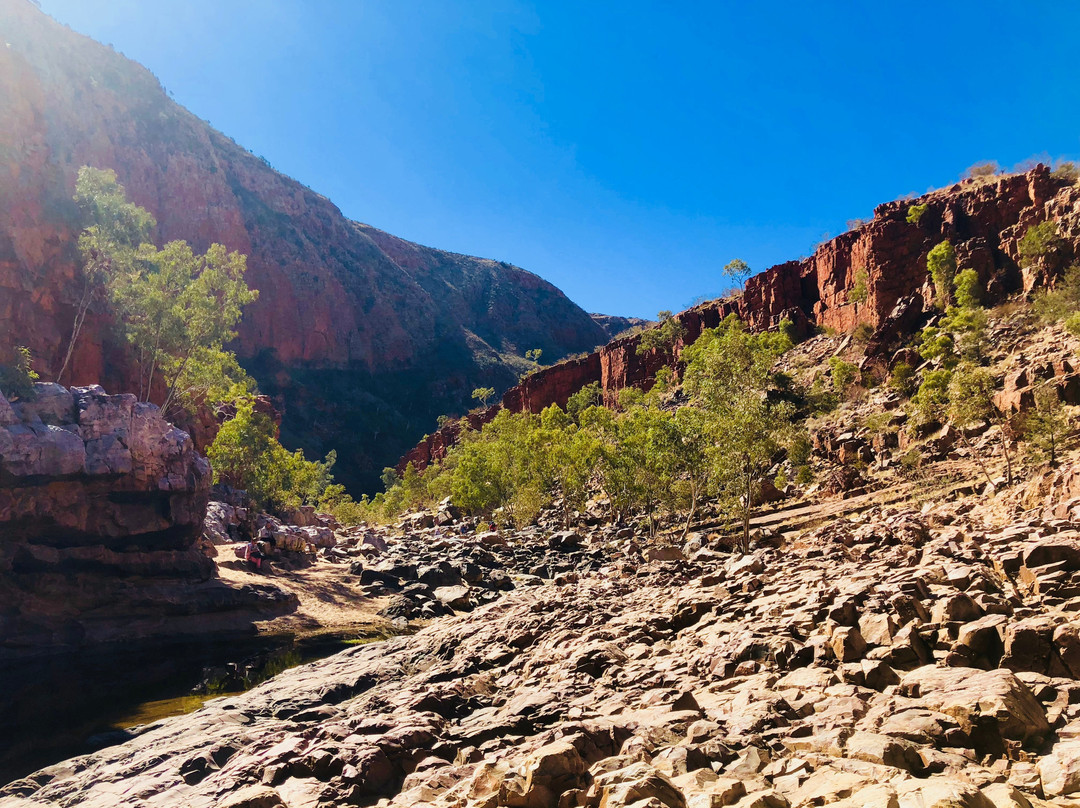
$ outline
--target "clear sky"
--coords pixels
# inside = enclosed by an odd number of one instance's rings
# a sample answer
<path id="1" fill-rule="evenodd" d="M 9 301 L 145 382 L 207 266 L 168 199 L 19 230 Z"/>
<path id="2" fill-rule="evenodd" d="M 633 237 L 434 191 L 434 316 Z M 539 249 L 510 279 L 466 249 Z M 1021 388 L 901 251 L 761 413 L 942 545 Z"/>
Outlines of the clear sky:
<path id="1" fill-rule="evenodd" d="M 278 168 L 332 199 L 346 215 L 423 244 L 515 263 L 548 278 L 589 311 L 650 316 L 724 289 L 719 269 L 734 256 L 758 269 L 807 254 L 824 235 L 841 233 L 848 219 L 870 216 L 876 203 L 952 183 L 974 162 L 994 159 L 1008 168 L 1030 157 L 1080 157 L 1080 85 L 1076 75 L 1080 4 L 1067 2 L 767 2 L 426 0 L 40 0 L 44 11 L 149 67 L 179 102 Z"/>

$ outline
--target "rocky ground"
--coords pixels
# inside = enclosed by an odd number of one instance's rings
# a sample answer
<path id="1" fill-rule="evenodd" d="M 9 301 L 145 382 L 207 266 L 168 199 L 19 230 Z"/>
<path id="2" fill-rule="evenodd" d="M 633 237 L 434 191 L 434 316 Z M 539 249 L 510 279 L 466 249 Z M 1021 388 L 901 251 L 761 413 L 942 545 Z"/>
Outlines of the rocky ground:
<path id="1" fill-rule="evenodd" d="M 549 536 L 445 538 L 441 552 L 450 568 L 463 567 L 460 585 L 423 577 L 439 565 L 419 565 L 415 581 L 391 550 L 369 550 L 360 566 L 393 577 L 370 580 L 423 610 L 446 585 L 464 588 L 471 613 L 435 619 L 417 634 L 355 648 L 284 674 L 246 694 L 212 702 L 201 711 L 143 728 L 126 743 L 40 771 L 3 789 L 0 804 L 236 806 L 397 805 L 618 806 L 973 806 L 1080 805 L 1080 538 L 1072 469 L 989 499 L 963 498 L 919 508 L 875 508 L 843 517 L 746 557 L 716 551 L 699 535 L 682 548 L 643 547 L 639 539 L 598 535 L 591 541 Z M 554 578 L 514 572 L 514 589 L 499 597 L 464 574 L 481 552 L 544 559 Z"/>

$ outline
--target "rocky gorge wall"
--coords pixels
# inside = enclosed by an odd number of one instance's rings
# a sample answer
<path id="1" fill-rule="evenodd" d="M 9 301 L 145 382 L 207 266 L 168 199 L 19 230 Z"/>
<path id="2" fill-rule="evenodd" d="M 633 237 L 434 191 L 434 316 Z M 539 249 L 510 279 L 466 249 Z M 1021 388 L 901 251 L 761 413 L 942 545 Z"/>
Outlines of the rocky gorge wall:
<path id="1" fill-rule="evenodd" d="M 754 331 L 775 328 L 785 317 L 801 328 L 810 325 L 849 333 L 864 322 L 874 329 L 867 355 L 884 355 L 924 323 L 934 299 L 925 259 L 930 249 L 947 238 L 955 245 L 959 268 L 974 268 L 987 289 L 987 302 L 994 302 L 1015 291 L 1028 291 L 1047 280 L 1041 272 L 1063 268 L 1080 250 L 1080 188 L 1054 176 L 1041 164 L 1026 172 L 979 180 L 968 180 L 915 199 L 894 201 L 876 207 L 873 220 L 820 245 L 810 257 L 774 266 L 749 279 L 741 296 L 707 302 L 675 315 L 686 331 L 676 348 L 674 359 L 706 329 L 716 327 L 728 314 L 735 314 Z M 533 374 L 505 393 L 500 406 L 514 412 L 537 412 L 554 403 L 564 407 L 569 396 L 588 383 L 599 383 L 608 404 L 614 403 L 623 388 L 651 386 L 658 369 L 672 364 L 672 357 L 655 350 L 638 354 L 639 334 L 615 340 L 584 358 L 559 363 Z M 1049 267 L 1020 269 L 1017 243 L 1031 225 L 1050 219 L 1057 221 L 1068 245 L 1051 259 Z M 460 427 L 450 425 L 426 438 L 400 460 L 399 469 L 410 461 L 419 469 L 443 457 Z M 908 209 L 915 204 L 927 206 L 917 222 L 907 222 Z M 853 300 L 853 290 L 865 279 L 865 299 Z"/>
<path id="2" fill-rule="evenodd" d="M 359 487 L 374 485 L 382 468 L 411 446 L 440 413 L 462 410 L 476 386 L 508 387 L 518 376 L 511 359 L 537 347 L 552 359 L 593 348 L 610 338 L 605 327 L 538 276 L 509 264 L 424 247 L 348 219 L 329 200 L 289 178 L 171 100 L 150 71 L 49 18 L 28 0 L 0 0 L 0 121 L 0 344 L 9 337 L 30 348 L 42 378 L 56 378 L 83 288 L 76 241 L 80 224 L 72 198 L 76 173 L 83 164 L 115 169 L 130 198 L 156 215 L 159 242 L 184 238 L 199 252 L 215 241 L 249 256 L 247 281 L 262 294 L 246 311 L 235 346 L 241 361 L 284 414 L 283 440 L 319 456 L 337 448 L 339 481 Z M 103 384 L 110 390 L 134 390 L 128 346 L 114 334 L 112 312 L 102 303 L 91 309 L 66 384 Z"/>
<path id="3" fill-rule="evenodd" d="M 155 405 L 137 402 L 134 395 L 108 395 L 98 386 L 67 389 L 54 383 L 38 383 L 29 398 L 10 402 L 0 394 L 0 663 L 16 657 L 119 641 L 174 640 L 185 634 L 213 633 L 213 614 L 235 619 L 238 610 L 288 606 L 274 587 L 233 589 L 215 580 L 215 566 L 198 546 L 212 480 L 209 465 L 196 451 L 189 436 L 166 421 Z M 250 614 L 240 616 L 232 630 L 250 629 Z"/>

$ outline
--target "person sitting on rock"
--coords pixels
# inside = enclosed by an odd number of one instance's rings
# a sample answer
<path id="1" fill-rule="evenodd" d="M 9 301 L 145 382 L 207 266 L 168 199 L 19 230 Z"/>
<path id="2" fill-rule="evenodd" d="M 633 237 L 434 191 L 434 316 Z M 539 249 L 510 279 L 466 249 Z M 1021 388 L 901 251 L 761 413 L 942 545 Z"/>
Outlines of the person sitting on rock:
<path id="1" fill-rule="evenodd" d="M 248 543 L 245 549 L 245 560 L 254 563 L 256 570 L 261 571 L 261 565 L 264 555 L 257 543 L 253 540 Z"/>

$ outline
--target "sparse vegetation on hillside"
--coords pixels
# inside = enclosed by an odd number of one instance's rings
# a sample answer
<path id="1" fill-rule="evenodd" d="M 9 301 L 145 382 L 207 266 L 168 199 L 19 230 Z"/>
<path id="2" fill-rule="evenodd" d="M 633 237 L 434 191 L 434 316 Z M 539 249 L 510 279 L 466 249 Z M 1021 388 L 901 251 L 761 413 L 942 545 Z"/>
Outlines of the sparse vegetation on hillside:
<path id="1" fill-rule="evenodd" d="M 480 430 L 467 433 L 442 463 L 419 474 L 411 467 L 383 493 L 360 505 L 369 519 L 388 519 L 408 508 L 428 505 L 448 495 L 468 513 L 495 516 L 518 526 L 531 522 L 543 508 L 558 504 L 567 523 L 573 510 L 581 509 L 591 484 L 606 495 L 612 517 L 621 520 L 633 513 L 643 512 L 654 535 L 663 517 L 670 519 L 682 513 L 681 529 L 686 532 L 700 502 L 707 496 L 715 497 L 743 526 L 743 544 L 748 541 L 748 522 L 759 484 L 780 448 L 794 441 L 793 405 L 769 395 L 776 387 L 774 360 L 793 345 L 785 332 L 750 335 L 732 315 L 717 329 L 707 331 L 685 351 L 685 390 L 692 403 L 672 410 L 662 404 L 662 385 L 647 394 L 632 388 L 623 391 L 618 411 L 600 406 L 599 387 L 591 384 L 570 397 L 565 410 L 553 405 L 537 415 L 504 411 Z"/>

